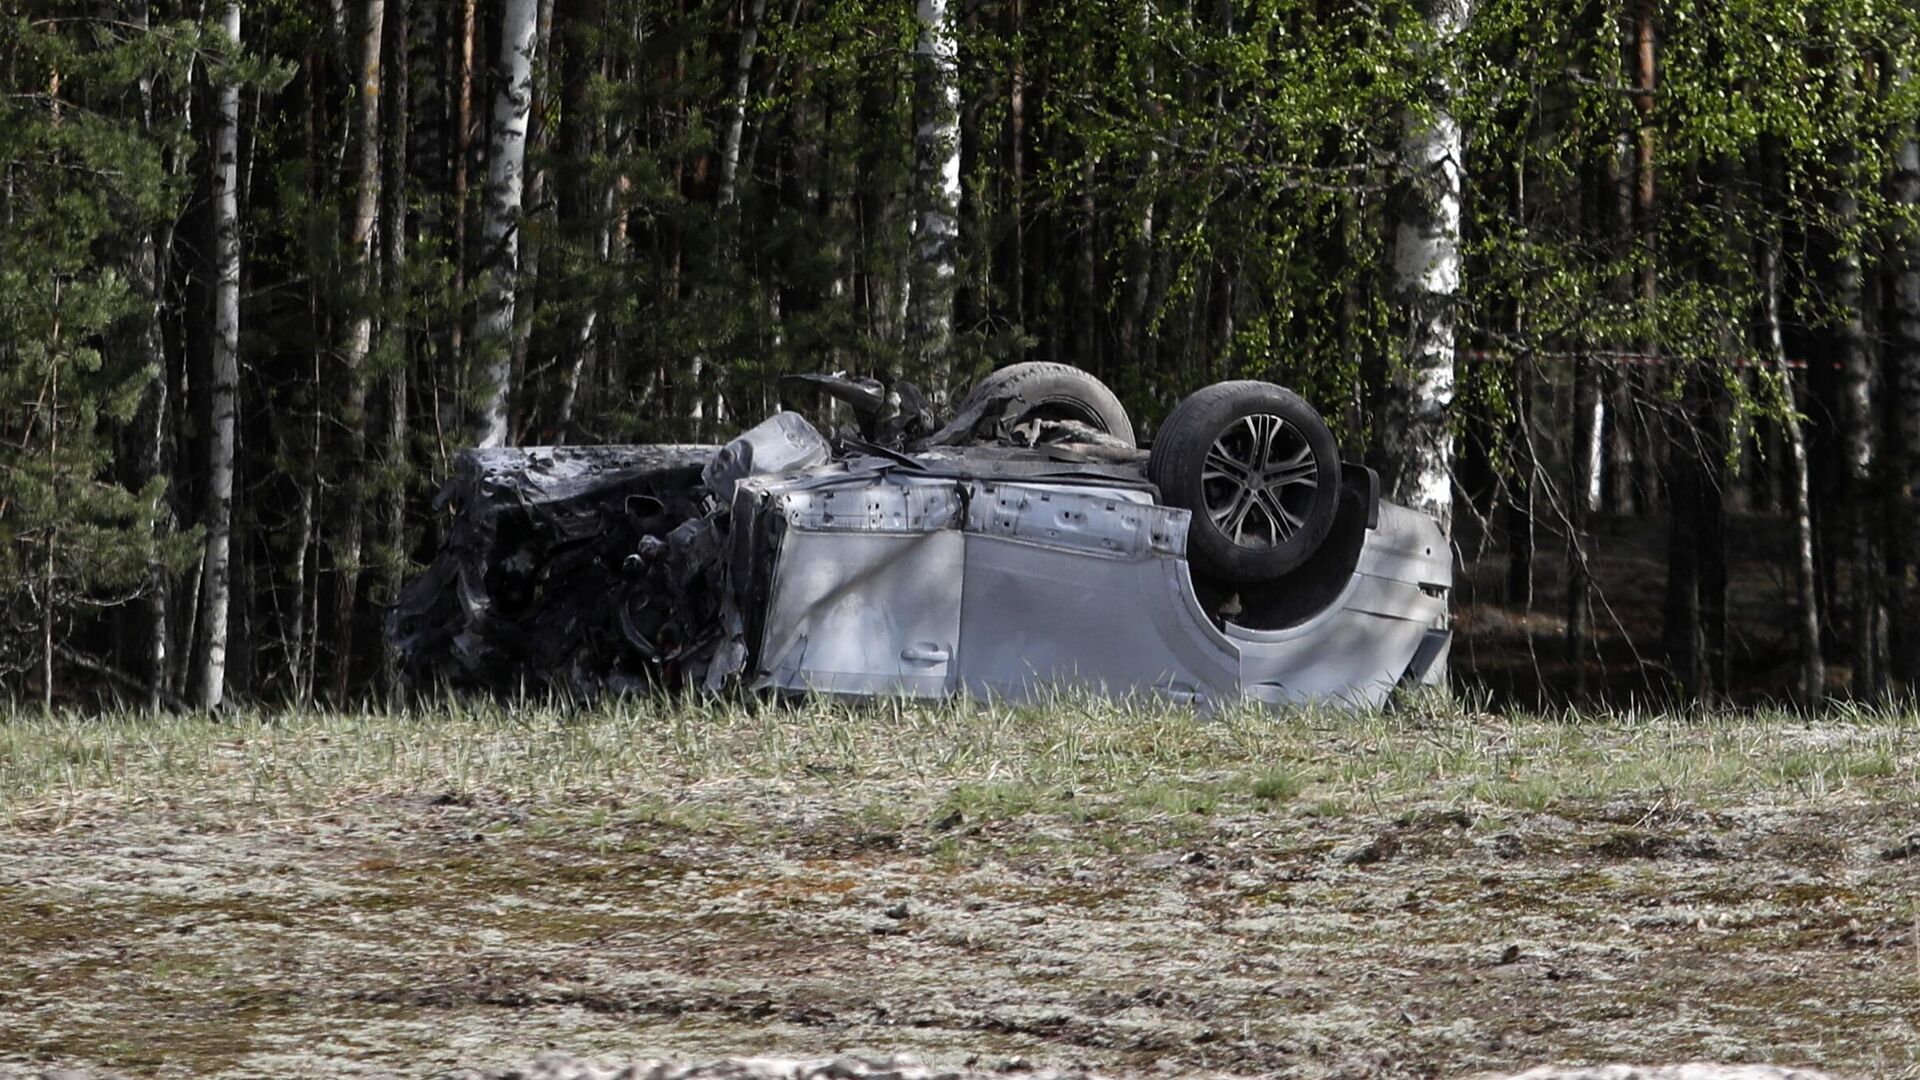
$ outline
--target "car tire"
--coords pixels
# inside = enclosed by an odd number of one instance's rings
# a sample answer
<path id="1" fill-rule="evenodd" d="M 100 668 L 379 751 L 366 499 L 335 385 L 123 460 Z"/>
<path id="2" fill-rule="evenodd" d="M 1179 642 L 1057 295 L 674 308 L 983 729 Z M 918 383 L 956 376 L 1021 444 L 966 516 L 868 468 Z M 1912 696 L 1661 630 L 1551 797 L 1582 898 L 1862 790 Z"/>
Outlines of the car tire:
<path id="1" fill-rule="evenodd" d="M 1151 448 L 1148 472 L 1166 504 L 1191 511 L 1187 555 L 1198 571 L 1234 582 L 1254 582 L 1276 578 L 1302 565 L 1325 540 L 1339 510 L 1340 466 L 1334 437 L 1317 411 L 1295 393 L 1264 381 L 1229 381 L 1208 386 L 1180 401 L 1161 426 Z"/>
<path id="2" fill-rule="evenodd" d="M 978 382 L 954 412 L 960 416 L 980 402 L 1004 397 L 1007 406 L 998 414 L 1001 430 L 1031 418 L 1079 421 L 1132 445 L 1136 443 L 1134 428 L 1120 400 L 1105 384 L 1087 372 L 1064 364 L 1041 362 L 1021 362 L 995 371 Z"/>

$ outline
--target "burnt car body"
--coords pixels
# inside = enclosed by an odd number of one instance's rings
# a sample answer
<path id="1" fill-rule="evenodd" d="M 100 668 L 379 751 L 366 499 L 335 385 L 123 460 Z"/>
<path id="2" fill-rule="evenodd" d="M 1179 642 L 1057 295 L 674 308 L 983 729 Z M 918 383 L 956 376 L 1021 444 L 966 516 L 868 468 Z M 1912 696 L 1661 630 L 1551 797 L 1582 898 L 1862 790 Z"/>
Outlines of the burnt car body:
<path id="1" fill-rule="evenodd" d="M 1325 700 L 1375 705 L 1396 686 L 1433 680 L 1444 666 L 1451 553 L 1433 519 L 1381 499 L 1371 471 L 1334 461 L 1258 418 L 1210 422 L 1226 434 L 1193 452 L 1205 483 L 1197 509 L 1167 503 L 1163 463 L 1115 434 L 1058 407 L 969 401 L 940 435 L 927 418 L 886 432 L 891 445 L 850 434 L 830 441 L 794 412 L 781 412 L 724 446 L 554 447 L 465 451 L 444 494 L 450 527 L 441 553 L 390 614 L 389 629 L 411 681 L 504 690 L 545 685 L 582 695 L 681 686 L 860 695 L 1033 697 L 1066 684 L 1115 694 L 1150 693 L 1205 705 L 1244 697 L 1277 704 Z M 1244 540 L 1255 514 L 1266 514 L 1268 555 L 1299 528 L 1320 534 L 1288 554 L 1285 572 L 1262 577 L 1189 550 L 1197 513 Z"/>

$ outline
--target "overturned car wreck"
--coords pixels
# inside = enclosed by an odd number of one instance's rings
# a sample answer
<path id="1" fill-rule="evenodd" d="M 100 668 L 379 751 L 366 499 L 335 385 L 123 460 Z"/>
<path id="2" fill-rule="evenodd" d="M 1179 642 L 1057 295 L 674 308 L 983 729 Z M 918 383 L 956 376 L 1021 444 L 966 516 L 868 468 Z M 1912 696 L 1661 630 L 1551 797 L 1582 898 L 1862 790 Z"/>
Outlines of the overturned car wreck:
<path id="1" fill-rule="evenodd" d="M 442 551 L 389 613 L 388 631 L 412 683 L 505 691 L 546 687 L 580 695 L 742 683 L 755 690 L 925 696 L 965 693 L 1019 699 L 1062 684 L 1203 703 L 1245 696 L 1276 704 L 1328 699 L 1376 704 L 1397 685 L 1430 681 L 1443 669 L 1451 555 L 1431 518 L 1382 500 L 1372 471 L 1340 461 L 1325 422 L 1298 396 L 1265 382 L 1215 383 L 1178 404 L 1143 451 L 1117 398 L 1090 375 L 1058 364 L 1016 364 L 985 379 L 942 426 L 911 386 L 825 375 L 794 380 L 851 403 L 859 428 L 829 439 L 796 413 L 781 412 L 722 447 L 678 445 L 477 449 L 462 453 L 441 502 L 452 513 Z"/>

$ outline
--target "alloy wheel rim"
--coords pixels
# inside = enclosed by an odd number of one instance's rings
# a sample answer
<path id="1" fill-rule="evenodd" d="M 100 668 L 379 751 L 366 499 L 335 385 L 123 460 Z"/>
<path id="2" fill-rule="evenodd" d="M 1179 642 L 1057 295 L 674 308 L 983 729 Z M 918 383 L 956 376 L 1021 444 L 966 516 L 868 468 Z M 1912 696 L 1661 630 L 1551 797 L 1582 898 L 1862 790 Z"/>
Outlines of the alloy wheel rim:
<path id="1" fill-rule="evenodd" d="M 1211 443 L 1202 465 L 1201 480 L 1206 511 L 1217 528 L 1237 545 L 1254 548 L 1275 548 L 1288 542 L 1305 527 L 1318 490 L 1319 462 L 1303 431 L 1278 416 L 1261 413 L 1239 418 Z"/>

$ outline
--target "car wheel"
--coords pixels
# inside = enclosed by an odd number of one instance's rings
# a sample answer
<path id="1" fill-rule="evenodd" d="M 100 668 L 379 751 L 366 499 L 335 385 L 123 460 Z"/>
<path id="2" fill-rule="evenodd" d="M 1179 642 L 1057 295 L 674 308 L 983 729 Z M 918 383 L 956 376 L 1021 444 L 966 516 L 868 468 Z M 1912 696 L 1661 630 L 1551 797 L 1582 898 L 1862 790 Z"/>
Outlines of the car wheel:
<path id="1" fill-rule="evenodd" d="M 1300 566 L 1316 551 L 1332 527 L 1339 505 L 1339 466 L 1336 444 L 1325 422 L 1311 406 L 1293 392 L 1263 381 L 1232 381 L 1209 386 L 1183 399 L 1164 421 L 1151 447 L 1149 474 L 1167 504 L 1191 511 L 1187 555 L 1199 570 L 1231 581 L 1250 582 L 1275 578 Z"/>
<path id="2" fill-rule="evenodd" d="M 1006 401 L 998 416 L 1002 429 L 1032 419 L 1078 421 L 1133 445 L 1136 441 L 1133 425 L 1118 398 L 1105 384 L 1085 371 L 1063 364 L 1041 362 L 1021 362 L 998 370 L 981 379 L 954 412 L 963 417 L 975 406 L 997 399 Z"/>

